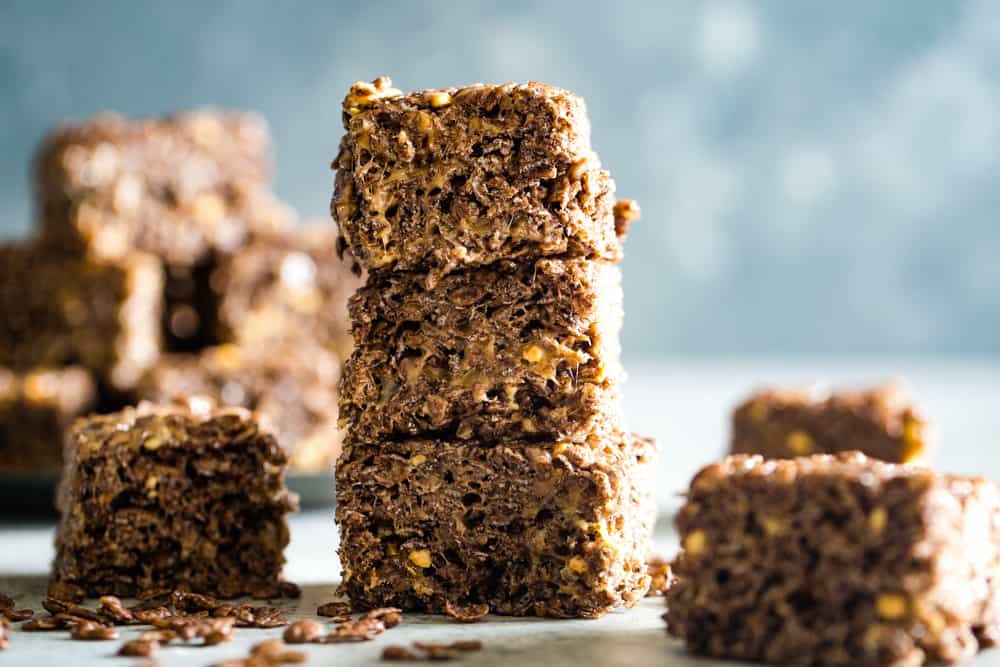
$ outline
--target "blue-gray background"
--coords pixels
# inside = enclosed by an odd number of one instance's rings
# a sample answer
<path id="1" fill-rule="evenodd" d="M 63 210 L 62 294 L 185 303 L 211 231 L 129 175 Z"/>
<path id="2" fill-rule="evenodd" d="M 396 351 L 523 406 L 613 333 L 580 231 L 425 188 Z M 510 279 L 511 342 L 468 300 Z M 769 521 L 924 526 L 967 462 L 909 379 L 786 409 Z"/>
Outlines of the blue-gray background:
<path id="1" fill-rule="evenodd" d="M 0 4 L 0 236 L 24 235 L 32 224 L 28 162 L 46 127 L 107 109 L 143 115 L 203 104 L 256 108 L 270 119 L 277 148 L 277 191 L 308 216 L 325 216 L 332 181 L 328 168 L 340 135 L 340 101 L 351 82 L 387 72 L 404 89 L 475 82 L 538 79 L 573 89 L 588 99 L 596 146 L 622 194 L 640 200 L 645 216 L 631 234 L 625 267 L 628 310 L 625 344 L 629 356 L 696 355 L 999 355 L 1000 339 L 1000 2 L 740 2 L 404 2 L 8 2 Z"/>

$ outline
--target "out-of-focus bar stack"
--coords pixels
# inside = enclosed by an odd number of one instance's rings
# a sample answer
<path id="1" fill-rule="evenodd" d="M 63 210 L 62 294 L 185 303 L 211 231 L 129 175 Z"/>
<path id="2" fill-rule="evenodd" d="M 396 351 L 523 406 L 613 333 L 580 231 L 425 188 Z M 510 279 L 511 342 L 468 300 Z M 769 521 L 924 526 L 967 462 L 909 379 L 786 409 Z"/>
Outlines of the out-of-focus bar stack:
<path id="1" fill-rule="evenodd" d="M 620 412 L 621 242 L 638 209 L 630 202 L 614 203 L 614 184 L 590 146 L 588 115 L 579 96 L 537 82 L 402 93 L 382 77 L 353 87 L 343 103 L 345 133 L 337 159 L 333 211 L 347 250 L 368 272 L 367 282 L 349 302 L 355 349 L 344 370 L 339 407 L 346 440 L 337 473 L 338 519 L 345 592 L 359 607 L 396 606 L 469 618 L 489 612 L 590 618 L 641 599 L 649 583 L 645 562 L 653 511 L 650 490 L 654 443 L 625 431 Z"/>
<path id="2" fill-rule="evenodd" d="M 0 470 L 57 471 L 62 435 L 71 418 L 89 411 L 110 412 L 145 398 L 167 403 L 183 394 L 206 392 L 222 404 L 258 410 L 275 428 L 296 470 L 329 470 L 341 446 L 336 424 L 336 388 L 342 360 L 351 349 L 345 300 L 361 281 L 335 258 L 336 230 L 298 226 L 295 213 L 271 193 L 271 142 L 265 121 L 253 113 L 197 110 L 166 117 L 131 120 L 110 113 L 53 130 L 42 144 L 35 162 L 37 232 L 31 240 L 0 246 L 0 375 L 13 377 L 1 400 L 60 406 L 20 425 L 0 409 Z M 80 392 L 81 384 L 33 381 L 72 369 L 90 374 L 89 391 Z M 276 405 L 296 407 L 293 416 Z M 296 454 L 301 442 L 310 452 Z"/>

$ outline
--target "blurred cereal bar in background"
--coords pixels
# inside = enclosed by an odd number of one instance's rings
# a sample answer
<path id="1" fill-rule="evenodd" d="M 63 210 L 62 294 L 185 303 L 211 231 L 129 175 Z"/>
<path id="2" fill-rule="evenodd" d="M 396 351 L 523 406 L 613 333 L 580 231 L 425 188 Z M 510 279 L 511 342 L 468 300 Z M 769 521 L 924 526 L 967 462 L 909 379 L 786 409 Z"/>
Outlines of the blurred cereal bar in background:
<path id="1" fill-rule="evenodd" d="M 256 113 L 201 109 L 155 118 L 129 119 L 109 113 L 54 129 L 39 148 L 34 165 L 38 235 L 27 245 L 1 248 L 4 270 L 0 283 L 0 364 L 20 369 L 77 363 L 92 370 L 100 382 L 96 410 L 106 413 L 138 400 L 170 401 L 178 396 L 204 392 L 222 404 L 256 409 L 275 429 L 296 471 L 328 471 L 340 448 L 336 403 L 340 366 L 352 347 L 346 311 L 348 296 L 361 284 L 354 265 L 339 258 L 337 229 L 332 225 L 298 225 L 298 215 L 271 192 L 272 148 L 267 124 Z"/>
<path id="2" fill-rule="evenodd" d="M 261 193 L 249 204 L 245 215 L 250 227 L 256 231 L 231 248 L 216 248 L 205 258 L 193 264 L 164 263 L 165 275 L 165 302 L 163 326 L 167 348 L 171 351 L 196 351 L 202 347 L 224 341 L 220 336 L 219 312 L 221 295 L 212 282 L 218 268 L 230 258 L 241 253 L 253 239 L 263 236 L 274 239 L 293 232 L 297 217 L 293 210 L 270 194 Z"/>
<path id="3" fill-rule="evenodd" d="M 244 213 L 258 191 L 269 184 L 271 167 L 271 143 L 266 123 L 256 114 L 199 110 L 162 118 L 130 120 L 110 113 L 53 130 L 41 148 L 36 162 L 37 192 L 41 224 L 47 238 L 61 240 L 65 247 L 103 257 L 116 257 L 135 249 L 155 253 L 171 264 L 195 264 L 216 248 L 234 249 L 251 230 Z"/>
<path id="4" fill-rule="evenodd" d="M 858 450 L 869 456 L 887 461 L 900 463 L 926 459 L 932 453 L 928 423 L 909 401 L 903 388 L 896 384 L 887 384 L 867 390 L 826 393 L 804 390 L 785 390 L 761 389 L 734 410 L 732 421 L 731 453 L 760 454 L 768 458 L 787 458 L 814 454 Z"/>
<path id="5" fill-rule="evenodd" d="M 207 110 L 195 110 L 160 118 L 127 119 L 115 114 L 104 114 L 80 123 L 64 125 L 50 133 L 36 157 L 36 199 L 41 233 L 45 242 L 65 251 L 101 258 L 117 258 L 139 249 L 162 259 L 166 275 L 167 306 L 164 314 L 168 347 L 184 350 L 204 344 L 208 335 L 207 307 L 196 298 L 204 289 L 217 253 L 234 251 L 257 232 L 289 226 L 295 217 L 269 194 L 272 147 L 266 122 L 254 113 Z"/>
<path id="6" fill-rule="evenodd" d="M 91 374 L 82 367 L 71 366 L 62 368 L 38 368 L 23 372 L 16 372 L 0 366 L 0 472 L 58 473 L 62 462 L 63 434 L 76 417 L 83 415 L 95 407 L 97 400 L 97 390 Z"/>
<path id="7" fill-rule="evenodd" d="M 162 276 L 159 263 L 149 255 L 131 252 L 113 259 L 76 258 L 35 245 L 0 245 L 0 365 L 22 370 L 42 366 L 80 365 L 92 370 L 106 386 L 116 391 L 129 390 L 156 360 L 160 352 L 159 322 L 162 302 Z"/>
<path id="8" fill-rule="evenodd" d="M 340 450 L 341 438 L 337 423 L 337 387 L 340 375 L 340 361 L 336 354 L 319 346 L 288 343 L 273 345 L 243 346 L 228 344 L 208 348 L 197 354 L 165 354 L 145 377 L 136 392 L 139 398 L 163 404 L 191 395 L 209 395 L 225 406 L 246 408 L 254 411 L 263 426 L 272 430 L 288 457 L 292 469 L 301 472 L 330 472 Z"/>
<path id="9" fill-rule="evenodd" d="M 252 344 L 287 341 L 306 337 L 337 353 L 341 359 L 346 359 L 352 348 L 347 306 L 348 299 L 363 282 L 363 278 L 351 272 L 350 263 L 339 261 L 336 256 L 337 228 L 329 223 L 307 222 L 287 232 L 267 235 L 253 241 L 220 262 L 211 278 L 212 291 L 218 295 L 217 336 L 220 340 Z"/>

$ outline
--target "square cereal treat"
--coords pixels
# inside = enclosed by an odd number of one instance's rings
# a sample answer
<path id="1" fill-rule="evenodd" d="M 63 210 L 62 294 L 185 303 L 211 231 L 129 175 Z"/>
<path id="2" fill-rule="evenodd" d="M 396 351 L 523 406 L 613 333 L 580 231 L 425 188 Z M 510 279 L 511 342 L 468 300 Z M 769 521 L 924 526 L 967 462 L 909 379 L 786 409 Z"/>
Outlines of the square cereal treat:
<path id="1" fill-rule="evenodd" d="M 353 270 L 350 263 L 336 259 L 337 231 L 332 224 L 308 224 L 299 226 L 287 233 L 267 235 L 254 241 L 221 260 L 211 279 L 212 288 L 218 295 L 218 336 L 219 340 L 253 344 L 309 340 L 335 351 L 344 360 L 351 352 L 351 339 L 347 308 L 347 300 L 364 282 Z"/>
<path id="2" fill-rule="evenodd" d="M 619 606 L 634 606 L 650 586 L 645 561 L 655 512 L 650 491 L 655 446 L 650 440 L 624 435 L 609 428 L 593 434 L 590 443 L 575 444 L 554 441 L 506 442 L 492 446 L 469 442 L 414 439 L 381 442 L 376 446 L 346 446 L 337 470 L 337 510 L 344 591 L 358 608 L 397 606 L 409 610 L 464 616 L 492 613 L 560 617 L 596 617 Z"/>
<path id="3" fill-rule="evenodd" d="M 591 148 L 589 122 L 583 100 L 570 92 L 539 83 L 470 86 L 403 94 L 384 76 L 371 83 L 357 82 L 343 101 L 345 134 L 335 163 L 336 177 L 332 211 L 350 250 L 365 268 L 380 270 L 431 270 L 437 275 L 458 267 L 490 264 L 499 260 L 558 255 L 616 260 L 621 252 L 612 211 L 614 184 Z"/>
<path id="4" fill-rule="evenodd" d="M 246 410 L 235 409 L 214 410 L 208 400 L 198 399 L 186 406 L 158 407 L 148 404 L 78 421 L 67 443 L 67 458 L 58 496 L 60 515 L 53 580 L 81 586 L 89 596 L 107 595 L 132 596 L 154 589 L 184 589 L 227 598 L 272 589 L 279 582 L 289 535 L 284 515 L 295 508 L 296 498 L 285 490 L 285 454 L 273 436 L 259 428 Z"/>
<path id="5" fill-rule="evenodd" d="M 58 473 L 62 463 L 62 455 L 65 433 L 75 418 L 88 412 L 95 407 L 97 390 L 91 374 L 82 367 L 38 368 L 19 373 L 0 366 L 0 471 L 22 473 Z"/>
<path id="6" fill-rule="evenodd" d="M 225 284 L 219 284 L 220 274 L 246 248 L 260 248 L 278 244 L 294 228 L 295 214 L 288 206 L 262 192 L 239 215 L 239 222 L 246 230 L 224 243 L 214 243 L 207 253 L 192 263 L 167 261 L 164 266 L 165 274 L 163 327 L 167 350 L 179 352 L 195 352 L 207 346 L 230 340 L 231 324 L 222 317 Z M 266 280 L 266 276 L 258 275 L 246 278 Z M 249 250 L 253 254 L 259 254 L 259 250 Z"/>
<path id="7" fill-rule="evenodd" d="M 100 379 L 115 389 L 130 389 L 160 353 L 159 321 L 162 303 L 162 275 L 159 261 L 148 255 L 134 253 L 115 260 L 95 260 L 72 257 L 36 245 L 0 245 L 0 365 L 22 370 L 41 366 L 82 365 L 96 373 Z"/>
<path id="8" fill-rule="evenodd" d="M 767 458 L 787 458 L 818 453 L 833 453 L 849 450 L 858 450 L 869 456 L 892 462 L 902 463 L 921 460 L 927 457 L 931 448 L 927 422 L 908 400 L 903 389 L 894 383 L 863 391 L 824 393 L 794 390 L 760 390 L 734 410 L 732 421 L 731 453 L 760 454 Z"/>
<path id="9" fill-rule="evenodd" d="M 135 250 L 150 252 L 175 265 L 190 266 L 206 258 L 211 249 L 235 248 L 250 231 L 246 211 L 255 208 L 270 179 L 271 147 L 267 125 L 257 114 L 200 109 L 160 118 L 128 119 L 109 113 L 53 130 L 40 148 L 36 160 L 36 189 L 45 237 L 66 248 L 100 257 L 117 257 Z"/>
<path id="10" fill-rule="evenodd" d="M 263 346 L 243 346 L 228 344 L 208 348 L 198 354 L 165 354 L 142 380 L 135 393 L 141 398 L 156 403 L 167 403 L 186 396 L 207 395 L 222 405 L 253 410 L 262 425 L 272 431 L 288 456 L 290 469 L 305 472 L 332 472 L 334 463 L 340 451 L 341 433 L 337 425 L 337 385 L 340 375 L 340 360 L 335 354 L 315 345 L 291 343 Z"/>
<path id="11" fill-rule="evenodd" d="M 116 259 L 138 250 L 162 259 L 165 270 L 163 322 L 166 344 L 169 350 L 191 351 L 215 342 L 214 302 L 209 282 L 217 254 L 234 251 L 255 235 L 290 227 L 295 214 L 268 191 L 271 166 L 271 142 L 265 121 L 253 113 L 199 109 L 157 118 L 129 119 L 109 113 L 52 130 L 40 148 L 36 160 L 36 192 L 44 242 L 59 251 L 105 259 Z"/>
<path id="12" fill-rule="evenodd" d="M 382 439 L 433 432 L 447 439 L 559 438 L 574 439 L 604 419 L 619 414 L 618 386 L 622 377 L 618 336 L 623 317 L 620 272 L 615 264 L 585 260 L 544 259 L 524 262 L 505 261 L 492 266 L 451 273 L 429 288 L 418 273 L 374 274 L 350 303 L 356 349 L 345 367 L 341 399 L 341 417 L 354 441 L 376 442 Z"/>
<path id="13" fill-rule="evenodd" d="M 821 665 L 908 665 L 959 661 L 994 643 L 1000 630 L 1000 508 L 997 485 L 987 480 L 940 475 L 922 466 L 884 463 L 855 452 L 770 461 L 758 456 L 737 455 L 704 469 L 695 477 L 675 522 L 683 549 L 671 568 L 675 580 L 667 593 L 667 629 L 696 654 L 784 664 Z"/>

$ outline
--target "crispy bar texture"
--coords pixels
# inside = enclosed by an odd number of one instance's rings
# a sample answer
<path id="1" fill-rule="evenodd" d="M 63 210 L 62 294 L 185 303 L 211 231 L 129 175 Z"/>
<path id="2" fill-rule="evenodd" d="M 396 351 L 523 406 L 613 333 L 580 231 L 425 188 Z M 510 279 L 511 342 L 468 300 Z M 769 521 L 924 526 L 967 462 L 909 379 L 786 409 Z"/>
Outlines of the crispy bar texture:
<path id="1" fill-rule="evenodd" d="M 731 453 L 760 454 L 767 458 L 788 458 L 816 453 L 832 453 L 855 450 L 885 461 L 900 463 L 924 460 L 930 453 L 931 447 L 928 425 L 925 419 L 909 402 L 902 387 L 896 384 L 887 384 L 867 390 L 826 394 L 800 390 L 761 389 L 734 410 L 732 421 Z"/>
<path id="2" fill-rule="evenodd" d="M 262 237 L 231 254 L 219 264 L 211 279 L 212 290 L 219 295 L 217 322 L 219 340 L 253 344 L 308 339 L 336 352 L 345 360 L 351 350 L 350 325 L 347 312 L 347 300 L 363 283 L 362 277 L 353 272 L 350 264 L 336 260 L 337 230 L 332 224 L 305 224 L 285 233 Z"/>
<path id="3" fill-rule="evenodd" d="M 160 353 L 159 319 L 162 305 L 162 276 L 159 262 L 147 255 L 134 253 L 115 260 L 102 261 L 72 257 L 35 245 L 5 245 L 0 249 L 0 334 L 0 364 L 20 371 L 40 366 L 82 365 L 90 369 L 114 389 L 130 389 Z"/>
<path id="4" fill-rule="evenodd" d="M 383 442 L 376 446 L 346 446 L 337 468 L 337 518 L 341 535 L 340 556 L 343 568 L 343 590 L 358 608 L 389 606 L 433 613 L 486 605 L 492 613 L 557 617 L 596 617 L 618 606 L 633 606 L 644 596 L 650 581 L 645 564 L 654 514 L 650 485 L 656 447 L 652 441 L 607 429 L 595 431 L 589 443 L 507 441 L 494 446 L 460 441 L 444 442 L 419 438 Z"/>
<path id="5" fill-rule="evenodd" d="M 81 367 L 39 368 L 19 373 L 0 366 L 0 471 L 6 472 L 40 474 L 57 474 L 61 467 L 65 433 L 76 418 L 88 412 L 95 406 L 97 398 L 96 384 L 89 371 Z"/>
<path id="6" fill-rule="evenodd" d="M 668 632 L 683 639 L 693 653 L 782 664 L 839 665 L 908 665 L 959 661 L 994 643 L 998 631 L 1000 508 L 997 486 L 988 480 L 940 475 L 923 466 L 884 463 L 856 452 L 768 461 L 759 456 L 736 455 L 702 470 L 694 479 L 675 522 L 683 549 L 671 568 L 676 579 L 666 595 Z"/>
<path id="7" fill-rule="evenodd" d="M 345 367 L 341 393 L 341 417 L 355 442 L 433 433 L 446 439 L 569 438 L 587 435 L 595 423 L 619 413 L 618 388 L 622 376 L 618 338 L 623 312 L 619 269 L 614 264 L 584 260 L 541 259 L 528 262 L 502 262 L 494 266 L 450 273 L 428 289 L 419 274 L 401 272 L 371 277 L 350 303 L 356 349 Z"/>
<path id="8" fill-rule="evenodd" d="M 107 595 L 133 596 L 145 590 L 178 588 L 229 598 L 272 587 L 279 581 L 289 535 L 284 515 L 295 507 L 296 499 L 284 489 L 285 454 L 271 434 L 260 429 L 247 411 L 238 409 L 214 409 L 207 399 L 198 399 L 185 406 L 156 407 L 146 403 L 117 413 L 78 420 L 67 443 L 67 458 L 57 500 L 61 514 L 52 579 L 82 587 L 91 596 Z"/>
<path id="9" fill-rule="evenodd" d="M 340 360 L 335 354 L 315 345 L 298 343 L 263 347 L 228 344 L 208 348 L 196 355 L 180 354 L 163 356 L 141 381 L 136 392 L 139 398 L 156 403 L 168 403 L 186 396 L 207 395 L 221 405 L 246 408 L 254 411 L 261 424 L 273 432 L 288 456 L 290 470 L 302 472 L 330 472 L 340 451 L 342 436 L 337 424 L 337 385 L 340 375 Z"/>
<path id="10" fill-rule="evenodd" d="M 612 211 L 614 184 L 591 148 L 589 122 L 583 100 L 572 93 L 541 83 L 482 85 L 401 94 L 385 76 L 371 83 L 357 82 L 343 101 L 345 134 L 333 166 L 336 172 L 332 211 L 351 252 L 369 270 L 430 270 L 430 278 L 462 267 L 490 264 L 499 260 L 558 255 L 616 260 L 622 254 Z"/>
<path id="11" fill-rule="evenodd" d="M 268 226 L 274 222 L 271 216 L 247 215 L 268 205 L 271 196 L 266 191 L 271 169 L 271 148 L 268 128 L 262 118 L 252 113 L 200 109 L 158 118 L 128 119 L 110 113 L 55 129 L 43 142 L 36 159 L 36 189 L 44 236 L 65 249 L 101 257 L 117 257 L 134 250 L 151 252 L 173 265 L 190 266 L 206 259 L 210 251 L 236 248 L 258 223 Z"/>

